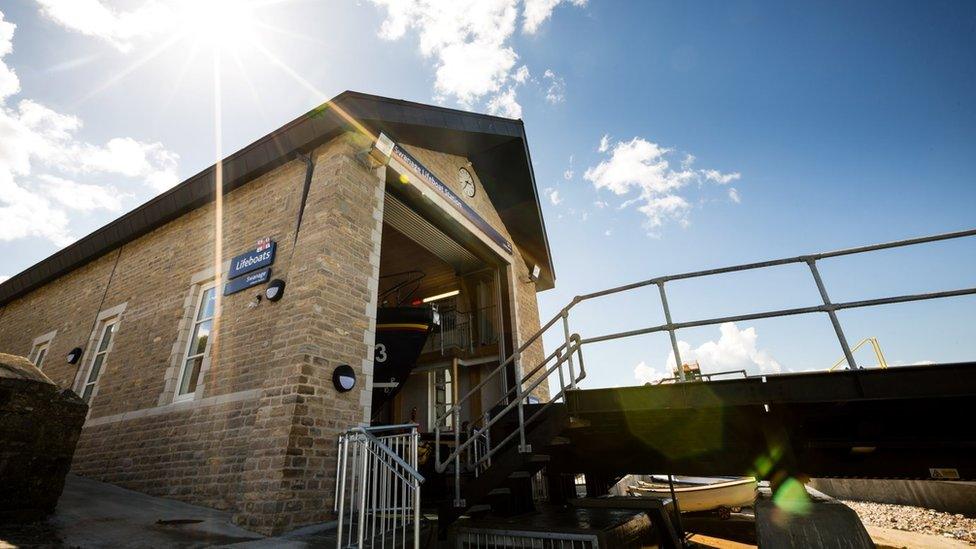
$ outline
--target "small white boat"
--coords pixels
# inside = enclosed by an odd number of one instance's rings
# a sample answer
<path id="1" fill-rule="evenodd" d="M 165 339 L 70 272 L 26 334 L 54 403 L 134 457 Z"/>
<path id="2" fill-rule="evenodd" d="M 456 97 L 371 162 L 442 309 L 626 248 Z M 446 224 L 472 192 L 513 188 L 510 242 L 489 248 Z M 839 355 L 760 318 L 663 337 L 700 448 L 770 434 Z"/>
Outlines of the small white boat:
<path id="1" fill-rule="evenodd" d="M 674 490 L 681 512 L 688 512 L 706 511 L 723 508 L 738 508 L 752 506 L 756 497 L 757 481 L 753 478 L 744 478 L 735 480 L 715 479 L 718 481 L 706 484 L 697 482 L 690 485 L 682 485 L 676 483 Z M 665 498 L 670 497 L 671 491 L 667 484 L 638 481 L 637 485 L 628 486 L 628 492 L 632 495 Z"/>

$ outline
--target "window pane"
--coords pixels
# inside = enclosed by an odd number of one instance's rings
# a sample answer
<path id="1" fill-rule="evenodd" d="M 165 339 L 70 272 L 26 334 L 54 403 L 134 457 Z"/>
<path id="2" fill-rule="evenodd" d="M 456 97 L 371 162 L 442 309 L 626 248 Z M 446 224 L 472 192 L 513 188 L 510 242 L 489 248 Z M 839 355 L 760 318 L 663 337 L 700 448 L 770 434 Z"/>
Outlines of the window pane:
<path id="1" fill-rule="evenodd" d="M 104 358 L 105 354 L 100 354 L 95 357 L 88 380 L 88 383 L 93 383 L 97 381 Z"/>
<path id="2" fill-rule="evenodd" d="M 82 398 L 86 403 L 90 402 L 91 394 L 95 384 L 87 384 L 84 389 L 82 396 Z"/>
<path id="3" fill-rule="evenodd" d="M 203 357 L 198 357 L 187 360 L 186 362 L 183 374 L 183 379 L 181 380 L 179 394 L 181 395 L 195 392 L 198 380 L 200 369 L 203 361 Z"/>
<path id="4" fill-rule="evenodd" d="M 210 318 L 214 315 L 215 299 L 215 288 L 210 288 L 204 292 L 201 298 L 201 302 L 197 319 L 198 320 Z"/>
<path id="5" fill-rule="evenodd" d="M 97 352 L 101 352 L 106 350 L 108 348 L 117 325 L 116 322 L 108 325 L 104 328 L 101 340 Z"/>
<path id="6" fill-rule="evenodd" d="M 34 364 L 36 367 L 40 368 L 46 355 L 47 349 L 46 347 L 42 347 L 38 353 L 35 359 Z"/>
<path id="7" fill-rule="evenodd" d="M 190 356 L 204 353 L 210 334 L 212 326 L 212 321 L 208 320 L 197 325 L 191 340 L 191 345 L 188 352 L 188 356 Z"/>

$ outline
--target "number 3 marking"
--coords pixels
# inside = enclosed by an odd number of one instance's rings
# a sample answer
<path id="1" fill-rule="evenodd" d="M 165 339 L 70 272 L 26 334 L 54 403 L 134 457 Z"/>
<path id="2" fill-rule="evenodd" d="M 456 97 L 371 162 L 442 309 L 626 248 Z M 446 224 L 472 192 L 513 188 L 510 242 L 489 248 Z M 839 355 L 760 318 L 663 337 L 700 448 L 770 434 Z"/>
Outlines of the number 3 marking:
<path id="1" fill-rule="evenodd" d="M 386 362 L 387 359 L 386 348 L 384 344 L 376 344 L 374 352 L 374 360 L 377 362 Z"/>

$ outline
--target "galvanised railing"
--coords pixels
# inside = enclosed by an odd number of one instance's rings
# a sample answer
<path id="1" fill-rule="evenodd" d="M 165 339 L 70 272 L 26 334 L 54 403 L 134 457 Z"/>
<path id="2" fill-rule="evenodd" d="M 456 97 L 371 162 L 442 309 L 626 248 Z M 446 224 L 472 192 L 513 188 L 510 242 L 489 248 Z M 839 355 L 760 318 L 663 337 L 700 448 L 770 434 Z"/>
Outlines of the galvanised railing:
<path id="1" fill-rule="evenodd" d="M 574 389 L 585 376 L 581 349 L 584 345 L 668 331 L 676 365 L 682 364 L 676 336 L 677 330 L 725 323 L 817 313 L 827 313 L 849 370 L 858 368 L 836 311 L 976 294 L 976 287 L 886 297 L 857 301 L 833 302 L 830 298 L 817 266 L 819 260 L 975 236 L 976 229 L 961 231 L 826 252 L 657 277 L 576 297 L 522 344 L 501 364 L 437 419 L 439 425 L 445 417 L 454 415 L 454 425 L 460 425 L 460 412 L 470 403 L 470 399 L 490 382 L 502 385 L 504 394 L 494 406 L 505 404 L 500 412 L 477 421 L 472 427 L 475 433 L 484 432 L 514 409 L 518 414 L 518 428 L 476 459 L 475 463 L 489 459 L 518 435 L 520 452 L 531 452 L 531 447 L 526 444 L 525 426 L 543 412 L 546 406 L 564 397 L 566 391 Z M 670 282 L 786 265 L 803 264 L 807 265 L 821 299 L 818 305 L 765 311 L 682 322 L 673 322 L 665 285 Z M 570 331 L 569 316 L 572 309 L 581 303 L 650 286 L 657 286 L 666 323 L 660 325 L 584 338 Z M 521 371 L 521 360 L 527 349 L 561 321 L 564 342 L 530 371 L 516 376 L 516 387 L 507 388 L 505 371 L 514 364 L 517 372 Z M 451 462 L 455 462 L 455 475 L 459 474 L 460 455 L 469 451 L 476 438 L 460 441 L 458 431 L 454 431 L 454 449 L 442 459 L 439 451 L 441 435 L 450 434 L 441 426 L 436 431 L 437 446 L 436 465 L 438 471 L 443 472 Z M 559 391 L 527 418 L 524 409 L 529 399 L 545 379 L 558 371 Z M 464 500 L 460 497 L 459 484 L 456 478 L 455 506 L 464 507 Z M 678 381 L 685 381 L 685 369 L 678 367 Z"/>
<path id="2" fill-rule="evenodd" d="M 334 511 L 338 517 L 337 548 L 392 547 L 420 546 L 420 487 L 425 478 L 418 472 L 418 433 L 416 423 L 392 426 L 370 427 L 356 427 L 340 435 L 338 443 L 338 457 Z"/>

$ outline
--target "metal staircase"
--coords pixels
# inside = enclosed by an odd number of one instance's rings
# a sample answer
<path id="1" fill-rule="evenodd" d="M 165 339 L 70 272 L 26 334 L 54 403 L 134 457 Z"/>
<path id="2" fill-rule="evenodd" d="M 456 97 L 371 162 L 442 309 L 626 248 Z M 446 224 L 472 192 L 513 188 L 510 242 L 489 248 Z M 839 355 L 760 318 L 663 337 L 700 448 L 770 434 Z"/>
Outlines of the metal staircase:
<path id="1" fill-rule="evenodd" d="M 576 297 L 515 350 L 513 354 L 437 418 L 435 434 L 435 460 L 437 473 L 453 473 L 453 501 L 443 507 L 441 528 L 464 513 L 488 509 L 508 512 L 524 510 L 527 480 L 550 459 L 554 442 L 566 443 L 560 435 L 569 424 L 565 398 L 587 377 L 581 352 L 584 345 L 657 333 L 667 332 L 677 365 L 682 363 L 676 333 L 681 329 L 822 312 L 828 316 L 849 371 L 858 368 L 837 314 L 842 310 L 976 294 L 976 287 L 836 303 L 831 300 L 818 268 L 818 262 L 845 256 L 974 236 L 976 229 L 860 247 L 659 277 Z M 821 300 L 820 304 L 803 307 L 754 312 L 729 316 L 677 322 L 672 319 L 666 288 L 668 282 L 783 266 L 792 264 L 807 265 Z M 572 309 L 582 302 L 656 286 L 665 318 L 664 324 L 583 338 L 571 331 L 569 319 Z M 474 418 L 466 435 L 451 426 L 461 426 L 461 413 L 489 385 L 502 387 L 503 393 L 485 415 Z M 539 363 L 526 368 L 523 360 L 529 347 L 541 341 L 543 334 L 559 332 L 560 345 Z M 533 405 L 529 399 L 546 378 L 558 383 L 548 402 Z M 515 386 L 508 387 L 509 370 L 514 370 Z M 678 368 L 679 382 L 685 381 L 683 369 Z M 449 443 L 453 449 L 442 452 L 442 443 Z"/>

